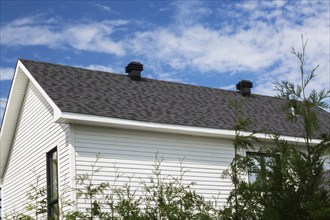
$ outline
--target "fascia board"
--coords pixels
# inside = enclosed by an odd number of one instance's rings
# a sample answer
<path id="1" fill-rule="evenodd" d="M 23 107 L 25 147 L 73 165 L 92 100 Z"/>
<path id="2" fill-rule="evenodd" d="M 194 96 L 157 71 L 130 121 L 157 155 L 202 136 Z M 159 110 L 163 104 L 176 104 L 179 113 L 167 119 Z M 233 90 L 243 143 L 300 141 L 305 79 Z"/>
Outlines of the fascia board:
<path id="1" fill-rule="evenodd" d="M 54 116 L 59 115 L 61 111 L 51 98 L 50 98 L 44 90 L 34 78 L 27 68 L 22 63 L 19 59 L 18 61 L 18 64 L 19 66 L 24 72 L 29 79 L 38 90 L 45 99 L 50 106 L 51 106 L 54 111 Z"/>
<path id="2" fill-rule="evenodd" d="M 4 114 L 1 130 L 0 137 L 0 179 L 4 175 L 12 143 L 14 137 L 19 116 L 24 99 L 27 87 L 29 80 L 38 90 L 53 109 L 54 111 L 54 117 L 61 114 L 60 110 L 57 106 L 50 98 L 38 83 L 20 60 L 18 60 L 17 63 L 13 79 L 12 85 L 10 90 L 8 99 Z M 19 81 L 24 83 L 24 88 L 16 88 Z"/>
<path id="3" fill-rule="evenodd" d="M 10 154 L 10 148 L 17 124 L 21 106 L 23 102 L 28 82 L 28 80 L 19 66 L 17 62 L 8 98 L 4 113 L 1 127 L 0 138 L 0 178 L 2 179 L 6 166 L 9 154 Z M 18 84 L 24 85 L 24 87 L 19 89 L 15 87 Z"/>
<path id="4" fill-rule="evenodd" d="M 232 139 L 234 139 L 235 135 L 235 131 L 233 130 L 217 129 L 187 126 L 157 123 L 131 120 L 89 115 L 73 113 L 66 112 L 62 112 L 55 120 L 56 122 L 65 123 L 80 124 L 102 126 L 119 128 L 161 132 L 166 133 L 171 133 L 188 135 L 210 137 Z M 306 142 L 303 138 L 287 136 L 281 136 L 278 138 L 294 143 L 298 143 L 302 144 Z M 255 133 L 254 136 L 261 139 L 271 141 L 273 136 L 269 134 L 259 133 Z M 246 132 L 240 131 L 240 135 L 245 136 L 251 135 L 253 132 Z M 317 144 L 320 143 L 320 140 L 314 139 L 310 142 L 313 144 Z"/>

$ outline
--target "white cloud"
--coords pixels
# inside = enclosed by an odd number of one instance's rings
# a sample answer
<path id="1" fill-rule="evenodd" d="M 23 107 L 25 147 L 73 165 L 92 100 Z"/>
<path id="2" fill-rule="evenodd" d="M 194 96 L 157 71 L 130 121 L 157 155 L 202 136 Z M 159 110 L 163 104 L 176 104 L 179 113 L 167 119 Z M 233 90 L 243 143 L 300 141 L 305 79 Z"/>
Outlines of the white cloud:
<path id="1" fill-rule="evenodd" d="M 113 68 L 109 66 L 100 65 L 96 64 L 92 64 L 87 66 L 82 66 L 82 68 L 90 69 L 91 70 L 95 70 L 107 72 L 111 72 L 113 73 L 115 72 Z"/>
<path id="2" fill-rule="evenodd" d="M 39 16 L 29 16 L 31 17 L 26 17 L 15 19 L 15 20 L 11 22 L 11 25 L 17 26 L 28 25 L 35 24 L 36 18 Z"/>
<path id="3" fill-rule="evenodd" d="M 38 22 L 39 18 L 38 16 L 31 16 L 15 20 L 1 27 L 1 44 L 3 45 L 16 47 L 17 46 L 45 46 L 56 49 L 63 48 L 72 48 L 78 50 L 99 52 L 113 54 L 119 56 L 125 55 L 125 51 L 123 42 L 113 40 L 112 36 L 117 30 L 117 28 L 127 25 L 130 21 L 122 20 L 105 20 L 101 22 L 91 21 L 84 21 L 80 23 L 66 23 L 68 24 L 55 23 L 51 24 L 42 22 Z"/>
<path id="4" fill-rule="evenodd" d="M 1 36 L 1 44 L 15 46 L 34 46 L 39 45 L 48 46 L 52 48 L 59 47 L 59 44 L 62 38 L 62 35 L 51 30 L 50 26 L 28 26 L 30 25 L 14 26 L 9 25 L 2 27 Z"/>
<path id="5" fill-rule="evenodd" d="M 201 72 L 215 71 L 221 73 L 227 72 L 234 69 L 238 71 L 246 70 L 253 71 L 269 66 L 274 62 L 275 52 L 271 50 L 264 45 L 265 39 L 260 37 L 253 37 L 259 34 L 257 31 L 240 32 L 233 36 L 221 35 L 218 31 L 199 26 L 194 26 L 181 29 L 175 34 L 171 29 L 165 28 L 143 33 L 137 33 L 135 39 L 132 44 L 135 53 L 140 54 L 149 58 L 161 60 L 165 63 L 169 64 L 173 69 L 181 70 L 187 68 L 193 68 Z M 268 38 L 268 34 L 262 37 Z"/>
<path id="6" fill-rule="evenodd" d="M 245 2 L 236 3 L 236 7 L 247 10 L 255 10 L 253 9 L 257 8 L 258 2 L 256 1 L 243 1 Z"/>
<path id="7" fill-rule="evenodd" d="M 113 34 L 115 27 L 114 23 L 117 25 L 123 25 L 127 24 L 121 21 L 115 22 L 111 22 L 105 21 L 100 23 L 94 22 L 93 23 L 76 25 L 67 27 L 63 32 L 65 36 L 64 43 L 69 45 L 74 48 L 78 50 L 82 50 L 107 53 L 112 54 L 119 56 L 125 55 L 124 47 L 122 42 L 116 42 L 111 39 L 111 34 Z"/>
<path id="8" fill-rule="evenodd" d="M 312 85 L 313 88 L 329 88 L 330 53 L 329 48 L 329 3 L 320 1 L 274 1 L 268 2 L 248 1 L 232 4 L 219 4 L 214 9 L 206 2 L 186 2 L 178 1 L 168 6 L 175 9 L 173 19 L 170 24 L 146 29 L 129 29 L 129 35 L 123 31 L 125 37 L 113 37 L 124 28 L 129 28 L 132 23 L 127 20 L 113 20 L 68 22 L 64 25 L 51 18 L 47 22 L 39 23 L 35 17 L 27 17 L 19 19 L 5 25 L 1 29 L 1 44 L 9 46 L 44 45 L 53 48 L 72 48 L 76 50 L 98 52 L 112 54 L 118 57 L 129 56 L 138 57 L 139 60 L 144 60 L 149 69 L 155 72 L 151 74 L 159 79 L 178 81 L 191 81 L 184 73 L 192 70 L 201 74 L 215 73 L 222 74 L 239 74 L 250 73 L 255 82 L 254 92 L 271 95 L 275 93 L 272 81 L 288 80 L 299 83 L 299 64 L 294 56 L 290 52 L 292 46 L 300 51 L 301 45 L 300 34 L 309 38 L 306 54 L 306 66 L 307 70 L 319 64 L 318 77 Z M 91 65 L 87 68 L 109 71 L 118 70 L 107 66 Z M 204 21 L 211 16 L 219 19 L 212 22 L 220 24 L 213 26 Z M 112 10 L 108 6 L 100 5 L 96 7 Z"/>
<path id="9" fill-rule="evenodd" d="M 95 4 L 96 7 L 103 11 L 112 12 L 112 11 L 111 7 L 101 4 Z"/>
<path id="10" fill-rule="evenodd" d="M 6 98 L 2 98 L 1 96 L 0 101 L 0 125 L 2 122 L 3 116 L 5 109 L 7 101 L 7 99 Z"/>
<path id="11" fill-rule="evenodd" d="M 292 46 L 298 50 L 302 49 L 300 35 L 304 34 L 309 40 L 306 53 L 306 71 L 320 63 L 320 67 L 317 72 L 318 77 L 310 88 L 329 88 L 329 67 L 330 63 L 329 40 L 330 36 L 329 29 L 329 5 L 318 2 L 305 5 L 301 3 L 272 1 L 266 7 L 275 9 L 270 12 L 264 10 L 264 6 L 260 4 L 243 4 L 242 8 L 249 14 L 244 18 L 248 28 L 238 27 L 229 33 L 224 29 L 211 28 L 201 22 L 189 23 L 162 27 L 152 30 L 136 33 L 130 47 L 135 53 L 147 58 L 148 62 L 161 61 L 166 64 L 174 71 L 183 72 L 191 70 L 205 74 L 210 72 L 222 74 L 235 73 L 252 73 L 251 78 L 256 78 L 254 91 L 262 94 L 275 95 L 273 81 L 288 80 L 299 84 L 299 64 L 297 60 L 290 52 Z M 179 19 L 188 16 L 187 8 L 194 12 L 193 3 L 186 6 L 179 6 L 177 15 Z M 228 27 L 224 21 L 224 28 Z"/>
<path id="12" fill-rule="evenodd" d="M 199 1 L 187 1 L 183 2 L 181 1 L 177 1 L 172 3 L 172 6 L 174 6 L 175 14 L 174 18 L 177 25 L 179 25 L 183 27 L 187 25 L 190 25 L 198 22 L 200 19 L 213 13 L 212 9 L 208 7 L 204 7 L 203 3 Z"/>
<path id="13" fill-rule="evenodd" d="M 15 71 L 14 68 L 6 68 L 0 67 L 0 80 L 12 80 L 14 72 Z"/>
<path id="14" fill-rule="evenodd" d="M 150 78 L 154 79 L 167 81 L 174 82 L 189 84 L 195 84 L 190 82 L 189 82 L 182 78 L 181 77 L 180 75 L 176 75 L 175 73 L 171 72 L 158 72 L 155 74 L 146 74 L 145 76 L 146 78 Z"/>
<path id="15" fill-rule="evenodd" d="M 234 84 L 230 84 L 232 85 L 224 86 L 220 87 L 220 89 L 229 90 L 236 90 L 236 85 Z"/>
<path id="16" fill-rule="evenodd" d="M 7 99 L 2 97 L 0 99 L 0 108 L 4 109 L 6 107 Z"/>
<path id="17" fill-rule="evenodd" d="M 121 14 L 117 11 L 116 11 L 112 8 L 111 7 L 104 4 L 94 4 L 94 6 L 98 8 L 100 10 L 104 12 L 110 13 L 115 15 L 119 15 Z"/>
<path id="18" fill-rule="evenodd" d="M 46 18 L 44 14 L 42 14 L 38 13 L 40 14 L 35 14 L 35 15 L 18 18 L 9 23 L 9 25 L 16 26 L 30 25 L 41 24 L 55 24 L 58 22 L 56 17 L 50 18 Z"/>
<path id="19" fill-rule="evenodd" d="M 262 6 L 266 7 L 267 8 L 276 8 L 281 7 L 285 5 L 287 1 L 279 0 L 273 0 L 271 1 L 262 1 L 260 2 Z"/>
<path id="20" fill-rule="evenodd" d="M 111 62 L 111 66 L 109 65 L 94 64 L 84 65 L 73 65 L 80 68 L 82 68 L 92 70 L 108 72 L 113 73 L 125 74 L 124 71 L 125 69 L 122 67 L 125 66 L 121 63 L 117 62 L 113 62 L 112 64 Z"/>

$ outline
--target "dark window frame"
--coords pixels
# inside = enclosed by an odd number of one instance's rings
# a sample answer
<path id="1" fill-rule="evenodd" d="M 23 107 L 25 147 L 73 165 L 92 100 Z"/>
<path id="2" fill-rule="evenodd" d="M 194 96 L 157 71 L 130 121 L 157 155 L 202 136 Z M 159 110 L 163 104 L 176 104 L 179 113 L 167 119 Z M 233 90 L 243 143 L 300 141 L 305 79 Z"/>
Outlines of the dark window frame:
<path id="1" fill-rule="evenodd" d="M 258 160 L 258 165 L 259 169 L 257 170 L 253 170 L 250 166 L 248 169 L 248 182 L 250 183 L 254 183 L 257 179 L 262 178 L 265 176 L 265 171 L 266 173 L 267 166 L 266 162 L 267 158 L 272 158 L 261 152 L 246 152 L 246 156 L 248 156 L 251 158 L 255 158 L 255 160 Z M 253 174 L 257 174 L 257 177 L 252 182 L 251 176 L 252 172 Z"/>
<path id="2" fill-rule="evenodd" d="M 56 213 L 58 213 L 58 156 L 57 146 L 50 151 L 46 154 L 47 166 L 47 210 L 48 218 L 55 219 L 56 219 Z M 56 170 L 54 170 L 53 164 L 53 158 L 56 153 Z M 54 171 L 56 172 L 56 188 L 55 190 L 54 187 L 54 179 L 53 181 L 54 175 Z M 56 190 L 57 192 L 53 191 Z"/>
<path id="3" fill-rule="evenodd" d="M 0 220 L 2 219 L 2 188 L 0 185 Z"/>

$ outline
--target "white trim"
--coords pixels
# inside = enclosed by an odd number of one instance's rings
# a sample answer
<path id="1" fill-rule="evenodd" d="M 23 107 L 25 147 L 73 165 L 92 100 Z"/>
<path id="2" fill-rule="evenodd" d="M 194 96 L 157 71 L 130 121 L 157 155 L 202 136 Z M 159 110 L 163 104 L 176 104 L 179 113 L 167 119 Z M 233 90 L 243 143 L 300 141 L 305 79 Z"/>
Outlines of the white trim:
<path id="1" fill-rule="evenodd" d="M 5 172 L 8 160 L 13 139 L 15 134 L 16 128 L 24 99 L 29 82 L 31 81 L 32 83 L 37 89 L 45 99 L 52 108 L 54 117 L 55 117 L 61 114 L 60 110 L 57 106 L 51 99 L 37 82 L 31 74 L 19 59 L 16 66 L 12 84 L 9 95 L 3 118 L 0 136 L 0 141 L 1 145 L 0 152 L 0 181 L 2 182 Z M 23 82 L 27 86 L 24 88 L 16 88 L 16 85 Z"/>
<path id="2" fill-rule="evenodd" d="M 27 88 L 29 83 L 28 78 L 24 74 L 21 68 L 17 64 L 16 66 L 12 83 L 9 94 L 7 102 L 3 116 L 3 118 L 0 136 L 0 169 L 1 185 L 3 180 L 7 167 L 8 158 L 11 153 L 11 146 L 16 130 L 17 123 L 18 123 L 22 105 L 24 102 Z M 16 88 L 16 84 L 18 84 L 21 83 L 25 86 L 21 91 Z"/>
<path id="3" fill-rule="evenodd" d="M 41 94 L 43 96 L 53 109 L 54 111 L 54 116 L 59 115 L 61 111 L 60 110 L 50 97 L 47 94 L 34 78 L 27 68 L 22 63 L 19 59 L 17 64 L 23 71 L 29 79 L 38 90 Z"/>
<path id="4" fill-rule="evenodd" d="M 111 127 L 128 129 L 160 132 L 181 134 L 197 136 L 202 136 L 222 138 L 233 139 L 235 136 L 235 131 L 233 130 L 217 129 L 187 126 L 167 124 L 163 124 L 159 123 L 138 121 L 132 120 L 113 118 L 109 117 L 80 114 L 74 113 L 64 112 L 56 118 L 55 117 L 55 122 L 64 123 L 75 123 L 80 124 Z M 304 138 L 300 138 L 288 136 L 281 136 L 279 138 L 287 141 L 297 143 L 305 143 Z M 272 136 L 273 135 L 261 133 L 256 133 L 255 137 L 266 140 L 271 140 Z M 240 135 L 247 136 L 252 134 L 252 132 L 242 132 L 241 130 Z M 320 143 L 320 140 L 314 139 L 310 142 L 313 144 L 317 144 Z"/>
<path id="5" fill-rule="evenodd" d="M 47 153 L 48 153 L 55 148 L 57 148 L 57 151 L 60 151 L 58 150 L 59 148 L 60 142 L 58 141 L 55 142 L 57 143 L 54 143 L 45 148 L 44 153 L 44 157 L 46 158 Z"/>
<path id="6" fill-rule="evenodd" d="M 76 175 L 76 167 L 75 148 L 75 129 L 73 124 L 70 124 L 69 127 L 69 141 L 68 145 L 69 149 L 70 167 L 70 181 L 71 185 L 70 187 L 71 189 L 75 189 L 76 187 L 76 183 L 75 179 Z M 74 201 L 74 204 L 76 204 L 76 194 L 74 190 L 72 190 L 71 193 L 71 201 Z M 75 205 L 71 208 L 74 210 L 76 210 L 76 206 Z"/>

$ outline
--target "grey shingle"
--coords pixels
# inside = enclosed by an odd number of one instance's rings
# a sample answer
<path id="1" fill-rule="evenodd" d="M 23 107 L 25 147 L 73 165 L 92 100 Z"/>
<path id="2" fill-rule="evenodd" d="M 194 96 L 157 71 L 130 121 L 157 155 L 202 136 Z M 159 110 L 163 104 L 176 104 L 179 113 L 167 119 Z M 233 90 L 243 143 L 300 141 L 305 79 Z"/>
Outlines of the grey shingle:
<path id="1" fill-rule="evenodd" d="M 276 133 L 289 136 L 303 136 L 303 124 L 300 118 L 296 124 L 289 123 L 281 109 L 284 100 L 278 98 L 253 94 L 248 98 L 244 98 L 237 92 L 178 83 L 162 81 L 144 78 L 140 81 L 133 81 L 128 76 L 99 71 L 95 71 L 78 68 L 26 60 L 20 60 L 49 96 L 63 112 L 69 112 L 150 122 L 222 129 L 233 129 L 237 118 L 229 103 L 232 99 L 245 103 L 242 112 L 243 116 L 250 119 L 253 123 L 249 126 L 248 131 Z M 320 119 L 322 131 L 330 132 L 330 113 L 321 109 L 317 109 Z"/>

